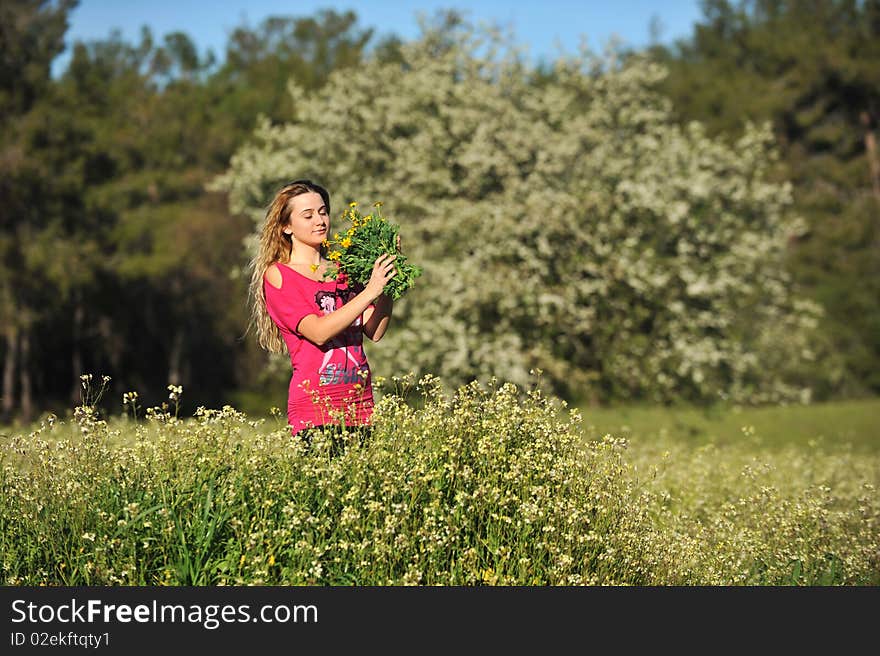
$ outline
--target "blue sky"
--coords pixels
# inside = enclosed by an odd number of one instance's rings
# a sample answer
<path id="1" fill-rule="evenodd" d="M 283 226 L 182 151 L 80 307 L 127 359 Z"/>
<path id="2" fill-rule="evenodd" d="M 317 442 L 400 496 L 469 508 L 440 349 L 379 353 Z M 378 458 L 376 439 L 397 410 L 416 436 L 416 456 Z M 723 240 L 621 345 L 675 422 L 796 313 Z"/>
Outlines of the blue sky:
<path id="1" fill-rule="evenodd" d="M 519 0 L 489 0 L 436 2 L 429 0 L 351 0 L 347 2 L 259 0 L 82 0 L 73 11 L 66 41 L 104 39 L 117 27 L 127 41 L 137 42 L 141 25 L 149 25 L 157 38 L 171 31 L 183 31 L 193 39 L 202 53 L 210 47 L 218 57 L 222 57 L 228 34 L 236 27 L 246 23 L 255 28 L 265 17 L 272 15 L 311 16 L 321 9 L 352 10 L 357 14 L 360 27 L 373 27 L 379 36 L 394 33 L 407 40 L 418 35 L 418 11 L 430 15 L 439 9 L 455 8 L 464 11 L 473 22 L 494 21 L 512 30 L 517 42 L 527 46 L 532 57 L 552 59 L 561 49 L 571 53 L 576 51 L 583 36 L 592 50 L 600 50 L 612 35 L 635 48 L 650 42 L 649 24 L 655 16 L 662 26 L 661 41 L 668 42 L 688 36 L 694 23 L 701 15 L 698 0 L 544 0 L 524 2 Z M 66 66 L 66 52 L 54 62 L 56 72 Z"/>

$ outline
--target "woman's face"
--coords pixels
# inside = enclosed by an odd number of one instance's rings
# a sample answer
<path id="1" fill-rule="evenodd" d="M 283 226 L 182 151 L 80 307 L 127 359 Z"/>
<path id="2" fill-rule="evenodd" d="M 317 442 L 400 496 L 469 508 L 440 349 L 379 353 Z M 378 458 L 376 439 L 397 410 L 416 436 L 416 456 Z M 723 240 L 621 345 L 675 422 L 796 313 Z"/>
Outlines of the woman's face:
<path id="1" fill-rule="evenodd" d="M 313 247 L 317 249 L 329 233 L 330 225 L 328 210 L 320 194 L 313 192 L 308 192 L 293 197 L 289 202 L 291 211 L 288 225 L 284 228 L 284 232 L 292 236 L 296 241 Z"/>

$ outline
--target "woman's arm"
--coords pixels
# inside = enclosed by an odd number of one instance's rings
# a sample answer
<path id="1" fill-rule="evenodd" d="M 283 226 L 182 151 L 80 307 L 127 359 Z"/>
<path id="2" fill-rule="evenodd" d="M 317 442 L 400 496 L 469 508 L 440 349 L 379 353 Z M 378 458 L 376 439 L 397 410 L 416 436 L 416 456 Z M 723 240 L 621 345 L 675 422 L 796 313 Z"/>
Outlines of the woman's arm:
<path id="1" fill-rule="evenodd" d="M 363 316 L 364 323 L 363 328 L 364 334 L 373 341 L 377 342 L 382 338 L 386 331 L 392 314 L 394 300 L 382 293 L 376 300 L 373 308 L 367 308 Z"/>
<path id="2" fill-rule="evenodd" d="M 376 259 L 370 280 L 362 291 L 338 309 L 326 315 L 322 316 L 311 314 L 300 320 L 297 331 L 307 339 L 318 345 L 323 345 L 346 329 L 379 298 L 386 284 L 396 273 L 393 264 L 395 257 L 385 254 Z"/>

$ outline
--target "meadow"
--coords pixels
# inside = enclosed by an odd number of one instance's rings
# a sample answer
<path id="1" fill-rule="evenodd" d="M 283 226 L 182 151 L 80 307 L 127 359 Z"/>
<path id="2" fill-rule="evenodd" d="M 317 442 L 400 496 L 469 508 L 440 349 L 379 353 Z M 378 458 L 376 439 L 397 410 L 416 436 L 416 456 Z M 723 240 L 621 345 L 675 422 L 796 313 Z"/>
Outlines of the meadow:
<path id="1" fill-rule="evenodd" d="M 765 407 L 572 407 L 540 390 L 499 383 L 465 385 L 450 393 L 434 377 L 393 379 L 379 394 L 372 437 L 364 445 L 352 438 L 340 454 L 329 436 L 319 436 L 308 449 L 290 437 L 281 415 L 255 418 L 233 408 L 199 409 L 193 417 L 178 417 L 179 389 L 173 389 L 165 405 L 140 411 L 133 396 L 125 402 L 129 415 L 103 417 L 90 394 L 68 419 L 48 416 L 29 429 L 0 431 L 0 556 L 4 585 L 766 585 L 879 585 L 880 577 L 880 436 L 870 417 L 879 415 L 880 400 Z"/>

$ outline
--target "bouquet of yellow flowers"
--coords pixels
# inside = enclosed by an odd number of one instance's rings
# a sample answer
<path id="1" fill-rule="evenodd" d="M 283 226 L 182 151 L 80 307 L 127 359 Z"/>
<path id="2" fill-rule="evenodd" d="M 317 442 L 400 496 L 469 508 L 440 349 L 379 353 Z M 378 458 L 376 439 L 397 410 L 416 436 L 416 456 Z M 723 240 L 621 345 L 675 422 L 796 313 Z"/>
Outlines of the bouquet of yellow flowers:
<path id="1" fill-rule="evenodd" d="M 422 269 L 408 262 L 406 257 L 398 248 L 399 226 L 388 221 L 381 213 L 382 202 L 373 203 L 374 211 L 362 217 L 356 203 L 352 202 L 347 210 L 343 213 L 342 218 L 350 221 L 351 225 L 344 233 L 336 232 L 332 238 L 324 241 L 324 245 L 327 250 L 327 258 L 336 263 L 336 270 L 329 269 L 324 277 L 339 277 L 364 286 L 370 279 L 375 261 L 381 255 L 386 253 L 397 255 L 394 265 L 398 272 L 385 286 L 385 293 L 394 300 L 398 299 L 415 284 L 415 279 L 422 275 Z"/>

